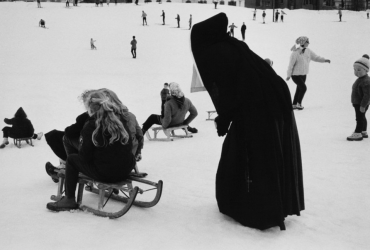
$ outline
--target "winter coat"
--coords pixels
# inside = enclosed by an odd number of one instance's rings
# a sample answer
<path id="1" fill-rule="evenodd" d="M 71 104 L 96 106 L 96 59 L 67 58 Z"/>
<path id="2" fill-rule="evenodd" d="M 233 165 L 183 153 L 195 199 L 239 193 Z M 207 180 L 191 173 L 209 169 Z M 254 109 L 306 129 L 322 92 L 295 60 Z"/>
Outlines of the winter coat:
<path id="1" fill-rule="evenodd" d="M 168 99 L 166 98 L 170 96 L 170 94 L 169 89 L 163 88 L 160 93 L 162 101 L 164 101 Z"/>
<path id="2" fill-rule="evenodd" d="M 148 15 L 144 12 L 142 15 L 142 18 L 146 18 L 147 16 Z"/>
<path id="3" fill-rule="evenodd" d="M 136 117 L 133 113 L 129 112 L 126 112 L 125 114 L 127 118 L 127 125 L 130 132 L 131 134 L 133 147 L 132 145 L 132 152 L 135 156 L 136 155 L 140 154 L 144 144 L 144 140 L 143 133 L 137 121 Z"/>
<path id="4" fill-rule="evenodd" d="M 365 76 L 358 78 L 354 83 L 352 87 L 351 102 L 354 104 L 360 104 L 360 106 L 364 108 L 370 104 L 370 77 L 366 74 Z"/>
<path id="5" fill-rule="evenodd" d="M 9 135 L 12 138 L 25 138 L 33 136 L 34 132 L 34 129 L 32 124 L 30 120 L 28 119 L 26 114 L 22 108 L 21 106 L 17 111 L 14 116 L 15 117 L 10 119 L 4 118 L 4 122 L 9 125 L 12 125 Z"/>
<path id="6" fill-rule="evenodd" d="M 134 39 L 131 41 L 132 49 L 136 49 L 136 47 L 137 41 Z"/>
<path id="7" fill-rule="evenodd" d="M 311 60 L 317 62 L 319 62 L 324 63 L 326 59 L 317 55 L 312 51 L 308 48 L 305 49 L 304 53 L 302 53 L 302 47 L 301 47 L 294 51 L 293 51 L 290 57 L 290 62 L 288 67 L 287 76 L 290 77 L 293 75 L 307 75 L 309 71 L 309 64 Z"/>
<path id="8" fill-rule="evenodd" d="M 98 180 L 108 182 L 117 182 L 125 180 L 134 167 L 136 162 L 133 154 L 132 153 L 132 138 L 130 132 L 128 142 L 124 145 L 119 141 L 115 141 L 113 144 L 109 144 L 110 135 L 102 135 L 102 130 L 98 131 L 97 137 L 96 139 L 99 146 L 95 146 L 92 140 L 93 133 L 96 127 L 95 122 L 95 115 L 89 118 L 81 132 L 79 156 L 81 158 L 93 169 L 90 170 L 99 176 Z M 128 130 L 127 121 L 121 118 L 121 120 L 127 132 Z M 105 146 L 103 146 L 103 136 L 104 136 L 107 142 Z"/>
<path id="9" fill-rule="evenodd" d="M 198 115 L 197 111 L 195 107 L 189 99 L 184 97 L 184 103 L 180 109 L 178 105 L 178 104 L 175 99 L 175 98 L 171 96 L 167 101 L 164 106 L 164 117 L 161 119 L 162 127 L 166 129 L 166 128 L 175 126 L 180 125 L 187 125 Z M 185 120 L 185 115 L 189 111 L 189 115 Z"/>
<path id="10" fill-rule="evenodd" d="M 79 115 L 76 119 L 76 123 L 69 126 L 65 128 L 65 135 L 70 139 L 74 140 L 79 138 L 81 130 L 82 130 L 85 124 L 88 120 L 90 117 L 87 112 L 82 113 L 84 114 Z"/>
<path id="11" fill-rule="evenodd" d="M 241 28 L 241 32 L 245 32 L 246 30 L 246 25 L 243 24 Z"/>

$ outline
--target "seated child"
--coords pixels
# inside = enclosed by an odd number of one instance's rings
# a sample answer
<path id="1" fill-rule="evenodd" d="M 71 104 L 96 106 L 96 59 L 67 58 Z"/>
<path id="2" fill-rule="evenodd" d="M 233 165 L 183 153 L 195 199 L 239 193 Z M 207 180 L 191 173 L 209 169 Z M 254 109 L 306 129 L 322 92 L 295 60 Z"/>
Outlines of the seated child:
<path id="1" fill-rule="evenodd" d="M 113 183 L 123 181 L 129 176 L 135 165 L 135 158 L 132 152 L 132 140 L 127 123 L 122 115 L 120 115 L 120 108 L 105 95 L 101 91 L 97 91 L 88 96 L 85 103 L 84 103 L 90 117 L 82 129 L 79 141 L 79 150 L 78 154 L 72 154 L 68 155 L 66 163 L 65 190 L 65 195 L 60 201 L 47 203 L 47 209 L 55 211 L 66 211 L 79 208 L 75 198 L 76 187 L 78 182 L 78 174 L 82 173 L 98 181 Z"/>
<path id="2" fill-rule="evenodd" d="M 12 125 L 12 127 L 7 126 L 2 129 L 3 133 L 3 142 L 0 146 L 1 149 L 6 147 L 5 146 L 9 144 L 8 137 L 15 138 L 13 139 L 23 138 L 27 138 L 32 137 L 32 139 L 36 139 L 41 140 L 43 133 L 34 134 L 34 130 L 33 126 L 31 122 L 27 117 L 27 116 L 22 107 L 20 107 L 17 111 L 14 116 L 14 118 L 10 119 L 5 118 L 4 121 L 7 124 Z"/>
<path id="3" fill-rule="evenodd" d="M 170 90 L 171 96 L 167 100 L 164 106 L 164 114 L 163 118 L 159 115 L 152 114 L 148 118 L 143 124 L 142 131 L 144 135 L 151 126 L 155 124 L 161 125 L 165 129 L 169 127 L 173 127 L 183 125 L 189 125 L 192 120 L 198 115 L 197 111 L 195 107 L 189 99 L 185 97 L 178 83 L 172 82 L 170 85 Z M 197 133 L 197 129 L 189 126 L 188 131 L 192 133 Z M 187 112 L 190 112 L 189 116 L 185 119 Z"/>

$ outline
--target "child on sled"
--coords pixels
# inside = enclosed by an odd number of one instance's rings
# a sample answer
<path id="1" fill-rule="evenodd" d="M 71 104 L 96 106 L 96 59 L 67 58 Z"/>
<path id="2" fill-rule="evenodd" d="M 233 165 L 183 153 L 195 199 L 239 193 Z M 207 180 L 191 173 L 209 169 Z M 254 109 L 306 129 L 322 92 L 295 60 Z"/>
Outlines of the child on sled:
<path id="1" fill-rule="evenodd" d="M 10 137 L 15 139 L 22 138 L 29 138 L 41 140 L 43 133 L 34 134 L 34 130 L 33 126 L 31 122 L 27 117 L 27 116 L 22 107 L 20 107 L 17 111 L 14 116 L 14 118 L 9 119 L 5 118 L 4 121 L 7 124 L 12 125 L 12 127 L 7 126 L 2 129 L 3 133 L 3 142 L 0 146 L 0 149 L 5 148 L 9 143 L 8 138 Z"/>
<path id="2" fill-rule="evenodd" d="M 47 204 L 47 209 L 55 211 L 66 211 L 79 208 L 75 198 L 76 185 L 77 186 L 79 172 L 96 180 L 111 183 L 119 182 L 125 180 L 129 175 L 135 165 L 135 158 L 132 152 L 132 141 L 127 122 L 124 117 L 120 114 L 120 107 L 114 103 L 101 91 L 97 91 L 88 96 L 84 104 L 90 117 L 82 129 L 79 141 L 79 153 L 68 155 L 66 163 L 65 188 L 65 195 L 61 200 Z"/>

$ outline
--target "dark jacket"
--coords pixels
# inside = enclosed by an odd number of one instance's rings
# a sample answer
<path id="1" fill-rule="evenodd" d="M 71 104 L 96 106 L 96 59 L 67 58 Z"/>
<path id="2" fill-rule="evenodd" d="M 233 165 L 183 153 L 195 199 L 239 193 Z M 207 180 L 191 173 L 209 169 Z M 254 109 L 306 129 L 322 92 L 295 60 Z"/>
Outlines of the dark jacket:
<path id="1" fill-rule="evenodd" d="M 21 106 L 17 111 L 14 116 L 14 118 L 9 119 L 5 118 L 4 121 L 7 124 L 12 125 L 9 136 L 12 138 L 24 138 L 33 136 L 34 132 L 34 129 L 32 124 L 30 120 L 28 119 L 26 114 L 22 108 Z"/>
<path id="2" fill-rule="evenodd" d="M 361 107 L 365 107 L 370 104 L 370 78 L 367 74 L 365 76 L 358 78 L 353 85 L 352 88 L 351 100 L 353 104 L 360 104 Z"/>
<path id="3" fill-rule="evenodd" d="M 241 27 L 241 31 L 244 32 L 246 31 L 246 25 L 244 23 Z"/>
<path id="4" fill-rule="evenodd" d="M 127 125 L 131 134 L 132 140 L 132 144 L 133 144 L 132 148 L 132 152 L 135 156 L 136 155 L 140 154 L 144 144 L 144 140 L 143 133 L 138 123 L 135 115 L 130 112 L 126 112 L 127 120 L 128 120 Z"/>
<path id="5" fill-rule="evenodd" d="M 166 101 L 170 94 L 169 89 L 163 88 L 160 93 L 162 101 Z"/>
<path id="6" fill-rule="evenodd" d="M 178 104 L 173 96 L 171 96 L 167 101 L 164 106 L 164 116 L 162 120 L 161 120 L 163 128 L 166 128 L 184 124 L 184 125 L 188 125 L 198 114 L 196 109 L 189 99 L 184 97 L 184 103 L 181 108 L 180 108 Z M 187 112 L 190 112 L 189 116 L 185 119 Z"/>
<path id="7" fill-rule="evenodd" d="M 132 153 L 132 141 L 131 134 L 127 125 L 127 121 L 122 118 L 120 119 L 129 135 L 129 140 L 124 146 L 120 141 L 116 141 L 112 144 L 109 144 L 110 135 L 103 135 L 101 130 L 98 132 L 97 141 L 99 146 L 95 146 L 92 140 L 92 136 L 95 129 L 95 115 L 89 118 L 81 132 L 80 141 L 80 147 L 79 156 L 85 160 L 89 166 L 94 169 L 98 176 L 100 181 L 111 182 L 117 182 L 125 180 L 134 167 L 135 165 L 135 159 Z M 104 136 L 107 142 L 105 146 L 103 144 L 103 136 Z"/>
<path id="8" fill-rule="evenodd" d="M 85 112 L 77 117 L 76 119 L 76 123 L 69 126 L 65 128 L 65 135 L 70 139 L 78 139 L 80 135 L 81 130 L 83 129 L 84 125 L 90 117 L 87 112 Z"/>

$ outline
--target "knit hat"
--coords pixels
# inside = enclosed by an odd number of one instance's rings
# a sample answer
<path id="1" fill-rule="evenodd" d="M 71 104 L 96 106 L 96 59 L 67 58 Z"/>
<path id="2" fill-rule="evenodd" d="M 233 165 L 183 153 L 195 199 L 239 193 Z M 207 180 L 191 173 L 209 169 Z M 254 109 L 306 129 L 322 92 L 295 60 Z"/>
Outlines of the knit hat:
<path id="1" fill-rule="evenodd" d="M 354 65 L 356 65 L 360 67 L 366 71 L 367 72 L 368 72 L 370 67 L 369 56 L 366 54 L 364 54 L 361 58 L 355 61 Z"/>
<path id="2" fill-rule="evenodd" d="M 185 96 L 184 95 L 178 83 L 172 82 L 169 84 L 170 92 L 171 90 L 171 95 L 173 95 L 180 98 L 181 97 Z"/>

